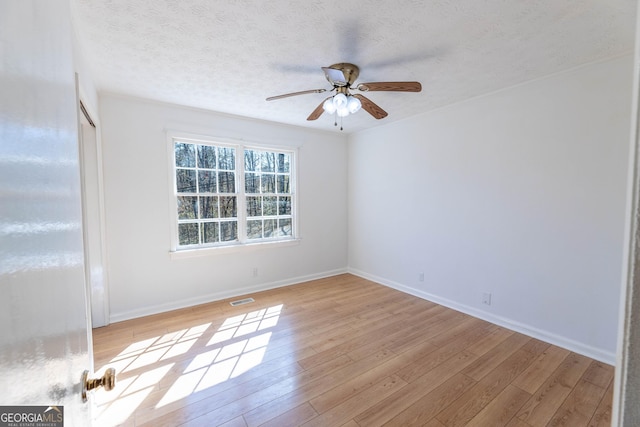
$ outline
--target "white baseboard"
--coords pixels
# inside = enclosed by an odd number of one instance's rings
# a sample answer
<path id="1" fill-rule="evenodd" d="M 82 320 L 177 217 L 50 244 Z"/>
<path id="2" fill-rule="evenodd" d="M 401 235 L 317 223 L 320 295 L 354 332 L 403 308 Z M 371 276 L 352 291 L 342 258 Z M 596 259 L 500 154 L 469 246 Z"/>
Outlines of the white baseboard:
<path id="1" fill-rule="evenodd" d="M 141 317 L 194 306 L 211 302 L 248 294 L 277 288 L 347 273 L 347 268 L 339 269 L 308 275 L 289 278 L 282 280 L 273 282 L 265 283 L 222 291 L 196 297 L 179 300 L 168 303 L 144 307 L 138 309 L 110 314 L 110 322 L 115 323 Z"/>
<path id="2" fill-rule="evenodd" d="M 435 303 L 509 329 L 546 342 L 611 365 L 615 365 L 616 361 L 616 357 L 615 353 L 596 348 L 560 335 L 531 326 L 514 320 L 499 316 L 437 296 L 402 284 L 355 269 L 349 268 L 349 273 L 400 291 Z"/>

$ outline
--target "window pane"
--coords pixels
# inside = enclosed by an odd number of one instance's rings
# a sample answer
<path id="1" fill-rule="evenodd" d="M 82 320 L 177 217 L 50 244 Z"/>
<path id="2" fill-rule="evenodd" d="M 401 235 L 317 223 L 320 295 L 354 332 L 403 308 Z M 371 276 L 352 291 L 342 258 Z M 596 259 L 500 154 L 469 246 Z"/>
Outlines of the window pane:
<path id="1" fill-rule="evenodd" d="M 219 186 L 219 193 L 235 193 L 235 172 L 218 172 Z"/>
<path id="2" fill-rule="evenodd" d="M 279 197 L 278 200 L 278 214 L 281 215 L 291 215 L 291 197 Z"/>
<path id="3" fill-rule="evenodd" d="M 190 223 L 186 224 L 178 224 L 179 240 L 179 245 L 188 245 L 199 244 L 198 233 L 198 223 Z"/>
<path id="4" fill-rule="evenodd" d="M 277 221 L 274 219 L 266 219 L 268 220 L 264 220 L 264 236 L 265 238 L 269 237 L 273 237 L 277 234 L 275 234 L 276 226 Z"/>
<path id="5" fill-rule="evenodd" d="M 213 193 L 217 192 L 216 185 L 216 176 L 215 172 L 199 170 L 198 173 L 198 178 L 199 192 Z"/>
<path id="6" fill-rule="evenodd" d="M 287 173 L 290 172 L 290 154 L 279 153 L 277 154 L 278 158 L 278 167 L 277 172 L 283 173 Z"/>
<path id="7" fill-rule="evenodd" d="M 218 197 L 212 196 L 214 197 L 200 197 L 200 219 L 211 218 L 218 218 Z"/>
<path id="8" fill-rule="evenodd" d="M 198 145 L 198 168 L 216 169 L 216 160 L 215 147 L 206 145 Z"/>
<path id="9" fill-rule="evenodd" d="M 245 173 L 245 192 L 248 193 L 258 193 L 260 192 L 259 187 L 259 183 L 260 183 L 258 174 L 250 173 Z"/>
<path id="10" fill-rule="evenodd" d="M 233 218 L 237 217 L 237 211 L 236 196 L 220 196 L 220 218 Z"/>
<path id="11" fill-rule="evenodd" d="M 275 153 L 271 152 L 262 152 L 261 155 L 261 171 L 264 172 L 275 172 Z"/>
<path id="12" fill-rule="evenodd" d="M 267 174 L 263 174 L 261 175 L 262 183 L 262 193 L 275 193 L 275 175 Z"/>
<path id="13" fill-rule="evenodd" d="M 287 175 L 279 175 L 277 176 L 278 188 L 278 193 L 290 193 L 289 176 Z"/>
<path id="14" fill-rule="evenodd" d="M 219 225 L 221 225 L 221 241 L 232 241 L 237 239 L 237 221 L 231 221 L 229 222 L 223 222 Z"/>
<path id="15" fill-rule="evenodd" d="M 208 222 L 202 224 L 203 235 L 202 238 L 203 243 L 214 243 L 219 242 L 219 222 Z"/>
<path id="16" fill-rule="evenodd" d="M 193 144 L 181 143 L 176 143 L 174 147 L 176 166 L 179 167 L 195 167 L 195 148 Z"/>
<path id="17" fill-rule="evenodd" d="M 218 158 L 219 161 L 218 168 L 222 170 L 235 170 L 235 149 L 231 148 L 219 147 Z"/>
<path id="18" fill-rule="evenodd" d="M 182 193 L 186 192 L 195 193 L 196 191 L 196 174 L 195 170 L 179 169 L 176 172 L 176 184 L 178 193 Z"/>
<path id="19" fill-rule="evenodd" d="M 292 234 L 292 223 L 290 218 L 286 218 L 288 219 L 279 219 L 278 222 L 278 234 L 281 236 L 291 236 Z"/>
<path id="20" fill-rule="evenodd" d="M 258 239 L 262 238 L 262 221 L 260 220 L 249 220 L 251 221 L 247 221 L 247 238 L 250 239 Z"/>
<path id="21" fill-rule="evenodd" d="M 248 197 L 247 198 L 247 216 L 252 217 L 261 216 L 261 197 L 257 196 L 256 197 L 252 196 Z"/>
<path id="22" fill-rule="evenodd" d="M 197 219 L 197 197 L 193 196 L 178 196 L 177 201 L 178 219 Z"/>
<path id="23" fill-rule="evenodd" d="M 259 169 L 259 163 L 260 157 L 259 153 L 254 150 L 246 150 L 245 153 L 245 170 L 248 171 L 258 171 Z"/>
<path id="24" fill-rule="evenodd" d="M 277 197 L 273 196 L 266 196 L 264 197 L 263 208 L 263 215 L 265 216 L 276 215 L 277 213 Z"/>

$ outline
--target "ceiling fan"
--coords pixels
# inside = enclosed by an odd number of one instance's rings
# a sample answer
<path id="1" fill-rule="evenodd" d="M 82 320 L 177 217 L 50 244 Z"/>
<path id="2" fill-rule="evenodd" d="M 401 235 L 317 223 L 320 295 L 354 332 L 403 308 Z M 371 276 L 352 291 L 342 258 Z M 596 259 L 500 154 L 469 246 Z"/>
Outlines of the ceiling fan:
<path id="1" fill-rule="evenodd" d="M 354 84 L 359 75 L 359 67 L 351 63 L 338 63 L 322 68 L 326 78 L 333 87 L 330 91 L 336 93 L 322 101 L 311 113 L 306 119 L 310 121 L 318 119 L 325 111 L 331 114 L 336 113 L 339 118 L 356 112 L 361 108 L 377 119 L 385 118 L 388 113 L 368 98 L 360 94 L 351 94 L 351 90 L 358 90 L 363 92 L 384 91 L 420 92 L 422 88 L 420 83 L 415 81 L 387 82 L 375 82 Z M 325 89 L 314 89 L 268 97 L 267 102 L 288 97 L 313 93 L 322 93 L 328 91 Z"/>

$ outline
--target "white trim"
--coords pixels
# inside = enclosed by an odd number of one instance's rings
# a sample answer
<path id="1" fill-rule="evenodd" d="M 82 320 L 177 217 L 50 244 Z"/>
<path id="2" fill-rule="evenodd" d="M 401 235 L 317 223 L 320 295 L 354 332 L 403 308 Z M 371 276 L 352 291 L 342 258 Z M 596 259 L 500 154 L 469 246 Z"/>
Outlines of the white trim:
<path id="1" fill-rule="evenodd" d="M 514 321 L 505 317 L 497 316 L 475 308 L 447 299 L 389 280 L 352 268 L 348 268 L 349 273 L 400 291 L 435 303 L 509 329 L 586 356 L 605 363 L 614 365 L 615 361 L 615 354 L 607 351 L 602 350 L 556 334 L 551 332 L 539 329 L 529 325 Z"/>
<path id="2" fill-rule="evenodd" d="M 347 269 L 343 268 L 309 275 L 294 277 L 273 282 L 256 285 L 237 288 L 231 290 L 221 291 L 197 297 L 175 301 L 168 303 L 150 306 L 133 310 L 112 314 L 110 319 L 112 323 L 128 320 L 145 316 L 152 315 L 212 302 L 237 297 L 248 294 L 306 282 L 347 273 Z"/>
<path id="3" fill-rule="evenodd" d="M 164 131 L 170 140 L 173 139 L 178 139 L 185 140 L 188 142 L 201 142 L 206 144 L 225 145 L 232 147 L 238 145 L 242 145 L 248 148 L 254 148 L 260 150 L 268 149 L 286 151 L 295 151 L 302 146 L 301 144 L 297 145 L 293 145 L 276 144 L 258 141 L 250 139 L 238 138 L 221 136 L 217 136 L 214 134 L 207 134 L 195 133 L 172 128 L 165 128 Z"/>
<path id="4" fill-rule="evenodd" d="M 638 253 L 639 240 L 638 233 L 639 221 L 638 217 L 640 210 L 638 195 L 640 188 L 639 168 L 640 122 L 640 33 L 640 8 L 636 12 L 635 23 L 636 33 L 633 66 L 633 81 L 630 136 L 629 140 L 626 205 L 625 218 L 624 247 L 622 269 L 622 277 L 619 308 L 617 353 L 612 407 L 611 426 L 620 426 L 633 417 L 635 411 L 628 406 L 630 402 L 637 404 L 638 385 L 636 381 L 631 379 L 635 372 L 633 364 L 637 366 L 638 351 L 634 350 L 638 344 L 632 341 L 637 334 L 638 326 L 633 324 L 635 318 L 633 310 L 637 305 L 638 273 L 639 268 Z"/>
<path id="5" fill-rule="evenodd" d="M 239 243 L 231 245 L 204 247 L 200 247 L 196 249 L 186 249 L 171 251 L 169 253 L 171 260 L 175 260 L 222 254 L 234 253 L 246 251 L 253 251 L 265 249 L 269 249 L 292 246 L 298 245 L 300 243 L 300 239 L 292 239 L 286 240 L 263 241 L 255 243 Z"/>

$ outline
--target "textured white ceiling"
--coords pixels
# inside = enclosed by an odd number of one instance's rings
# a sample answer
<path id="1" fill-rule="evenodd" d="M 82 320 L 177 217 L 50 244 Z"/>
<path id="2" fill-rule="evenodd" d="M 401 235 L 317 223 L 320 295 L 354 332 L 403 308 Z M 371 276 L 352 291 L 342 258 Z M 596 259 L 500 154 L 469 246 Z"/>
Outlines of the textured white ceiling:
<path id="1" fill-rule="evenodd" d="M 361 130 L 581 65 L 627 53 L 633 50 L 636 0 L 392 0 L 344 1 L 326 0 L 72 0 L 73 19 L 81 48 L 99 90 L 278 122 L 329 130 L 335 129 L 333 117 L 325 114 L 312 123 L 305 118 L 329 94 L 310 94 L 267 102 L 266 97 L 291 92 L 330 87 L 320 67 L 339 62 L 352 62 L 362 68 L 358 82 L 405 80 L 418 80 L 424 85 L 422 93 L 372 92 L 366 95 L 390 114 L 379 122 L 364 111 L 344 119 L 345 132 Z"/>

